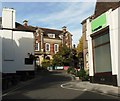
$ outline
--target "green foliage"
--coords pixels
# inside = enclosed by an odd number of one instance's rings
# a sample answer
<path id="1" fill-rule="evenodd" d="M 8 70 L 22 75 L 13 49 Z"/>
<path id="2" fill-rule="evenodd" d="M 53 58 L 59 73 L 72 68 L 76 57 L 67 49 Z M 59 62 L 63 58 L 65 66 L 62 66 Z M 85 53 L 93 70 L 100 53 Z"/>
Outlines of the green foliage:
<path id="1" fill-rule="evenodd" d="M 89 78 L 89 76 L 84 69 L 80 69 L 82 70 L 76 72 L 76 76 L 83 80 L 88 80 Z"/>
<path id="2" fill-rule="evenodd" d="M 77 53 L 82 52 L 83 52 L 83 35 L 82 35 L 77 46 Z"/>
<path id="3" fill-rule="evenodd" d="M 42 66 L 43 68 L 47 68 L 47 67 L 51 66 L 50 60 L 48 60 L 44 59 L 42 62 Z"/>
<path id="4" fill-rule="evenodd" d="M 70 66 L 67 70 L 67 73 L 74 74 L 75 76 L 76 72 L 75 68 L 71 67 Z"/>
<path id="5" fill-rule="evenodd" d="M 83 79 L 86 81 L 87 80 L 89 80 L 89 76 L 90 75 L 86 74 Z"/>
<path id="6" fill-rule="evenodd" d="M 85 76 L 86 74 L 85 70 L 84 69 L 80 69 L 82 70 L 76 72 L 76 76 L 80 77 L 81 78 Z"/>
<path id="7" fill-rule="evenodd" d="M 69 66 L 70 65 L 71 59 L 71 49 L 70 49 L 65 45 L 64 45 L 61 47 L 60 48 L 59 52 L 54 55 L 53 56 L 53 61 L 52 62 L 53 66 L 66 66 L 64 65 Z"/>

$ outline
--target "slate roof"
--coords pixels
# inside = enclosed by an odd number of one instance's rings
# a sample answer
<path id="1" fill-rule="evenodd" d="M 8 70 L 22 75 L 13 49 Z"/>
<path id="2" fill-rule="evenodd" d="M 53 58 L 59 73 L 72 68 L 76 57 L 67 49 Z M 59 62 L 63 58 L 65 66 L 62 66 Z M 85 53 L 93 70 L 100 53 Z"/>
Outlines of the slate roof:
<path id="1" fill-rule="evenodd" d="M 50 34 L 55 34 L 55 37 L 59 39 L 60 39 L 59 36 L 59 35 L 63 33 L 63 31 L 62 30 L 58 30 L 52 29 L 44 28 L 38 27 L 43 30 L 43 36 L 47 38 L 49 36 L 46 34 L 52 33 Z"/>
<path id="2" fill-rule="evenodd" d="M 16 27 L 15 30 L 22 31 L 26 31 L 35 32 L 35 30 L 28 27 L 26 27 L 23 25 L 17 22 L 15 24 Z"/>
<path id="3" fill-rule="evenodd" d="M 42 30 L 43 32 L 43 36 L 46 38 L 48 38 L 48 35 L 46 34 L 52 33 L 50 34 L 55 34 L 55 37 L 58 39 L 60 39 L 59 35 L 64 33 L 63 32 L 62 30 L 53 29 L 49 28 L 45 28 L 39 27 L 27 26 L 32 30 L 36 30 L 38 28 Z M 69 33 L 68 30 L 67 32 Z M 70 32 L 70 34 L 71 34 L 71 33 Z"/>

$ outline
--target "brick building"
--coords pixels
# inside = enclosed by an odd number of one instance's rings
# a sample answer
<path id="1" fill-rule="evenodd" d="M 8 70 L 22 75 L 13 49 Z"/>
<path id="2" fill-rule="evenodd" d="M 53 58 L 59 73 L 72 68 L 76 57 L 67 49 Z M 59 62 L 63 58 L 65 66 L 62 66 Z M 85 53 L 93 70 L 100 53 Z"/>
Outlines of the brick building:
<path id="1" fill-rule="evenodd" d="M 35 31 L 34 36 L 34 41 L 35 55 L 40 58 L 37 59 L 37 64 L 40 65 L 41 65 L 41 63 L 44 58 L 51 59 L 52 59 L 52 56 L 58 52 L 61 45 L 62 46 L 64 43 L 68 48 L 72 48 L 72 35 L 71 33 L 67 31 L 66 26 L 64 26 L 63 25 L 62 30 L 52 29 L 47 28 L 35 27 L 31 26 L 27 26 L 27 22 L 29 22 L 25 20 L 24 22 L 24 26 L 28 27 L 30 29 Z"/>
<path id="2" fill-rule="evenodd" d="M 82 30 L 83 40 L 83 51 L 84 65 L 84 70 L 87 71 L 89 70 L 88 57 L 88 41 L 86 33 L 87 33 L 87 21 L 86 23 L 87 19 L 92 19 L 93 15 L 87 18 L 81 22 L 82 26 Z"/>

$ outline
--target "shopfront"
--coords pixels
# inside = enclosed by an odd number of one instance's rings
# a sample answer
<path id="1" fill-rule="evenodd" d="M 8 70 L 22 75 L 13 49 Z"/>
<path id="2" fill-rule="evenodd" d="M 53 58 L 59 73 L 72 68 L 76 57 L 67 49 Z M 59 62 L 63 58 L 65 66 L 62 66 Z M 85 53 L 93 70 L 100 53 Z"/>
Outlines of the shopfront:
<path id="1" fill-rule="evenodd" d="M 88 19 L 87 24 L 87 30 L 88 44 L 89 62 L 89 68 L 90 82 L 93 83 L 109 84 L 110 85 L 118 86 L 119 77 L 118 76 L 118 57 L 118 30 L 119 30 L 117 22 L 118 20 L 118 13 L 117 9 L 113 11 L 111 10 L 109 10 L 91 21 L 92 20 Z"/>

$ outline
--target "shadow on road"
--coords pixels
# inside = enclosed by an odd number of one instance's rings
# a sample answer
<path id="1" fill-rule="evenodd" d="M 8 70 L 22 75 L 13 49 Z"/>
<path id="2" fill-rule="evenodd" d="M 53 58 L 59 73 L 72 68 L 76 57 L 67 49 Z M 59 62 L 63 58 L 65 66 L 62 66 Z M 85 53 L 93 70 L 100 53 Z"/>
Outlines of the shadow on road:
<path id="1" fill-rule="evenodd" d="M 74 99 L 72 100 L 70 101 L 77 101 L 75 99 L 116 99 L 117 100 L 119 98 L 110 96 L 104 94 L 104 95 L 99 93 L 87 91 L 84 92 Z M 107 96 L 107 97 L 106 98 L 106 96 Z"/>
<path id="2" fill-rule="evenodd" d="M 56 87 L 60 87 L 61 84 L 66 82 L 71 81 L 71 77 L 67 76 L 63 71 L 52 71 L 50 72 L 37 72 L 36 74 L 36 78 L 38 79 L 35 79 L 29 82 L 30 83 L 25 86 L 21 88 L 16 90 L 10 94 L 7 94 L 9 95 L 3 97 L 3 99 L 2 97 L 3 101 L 6 99 L 32 99 L 32 97 L 30 98 L 27 96 L 24 95 L 27 94 L 29 92 L 36 92 L 40 93 L 38 92 L 44 89 L 47 89 Z"/>

